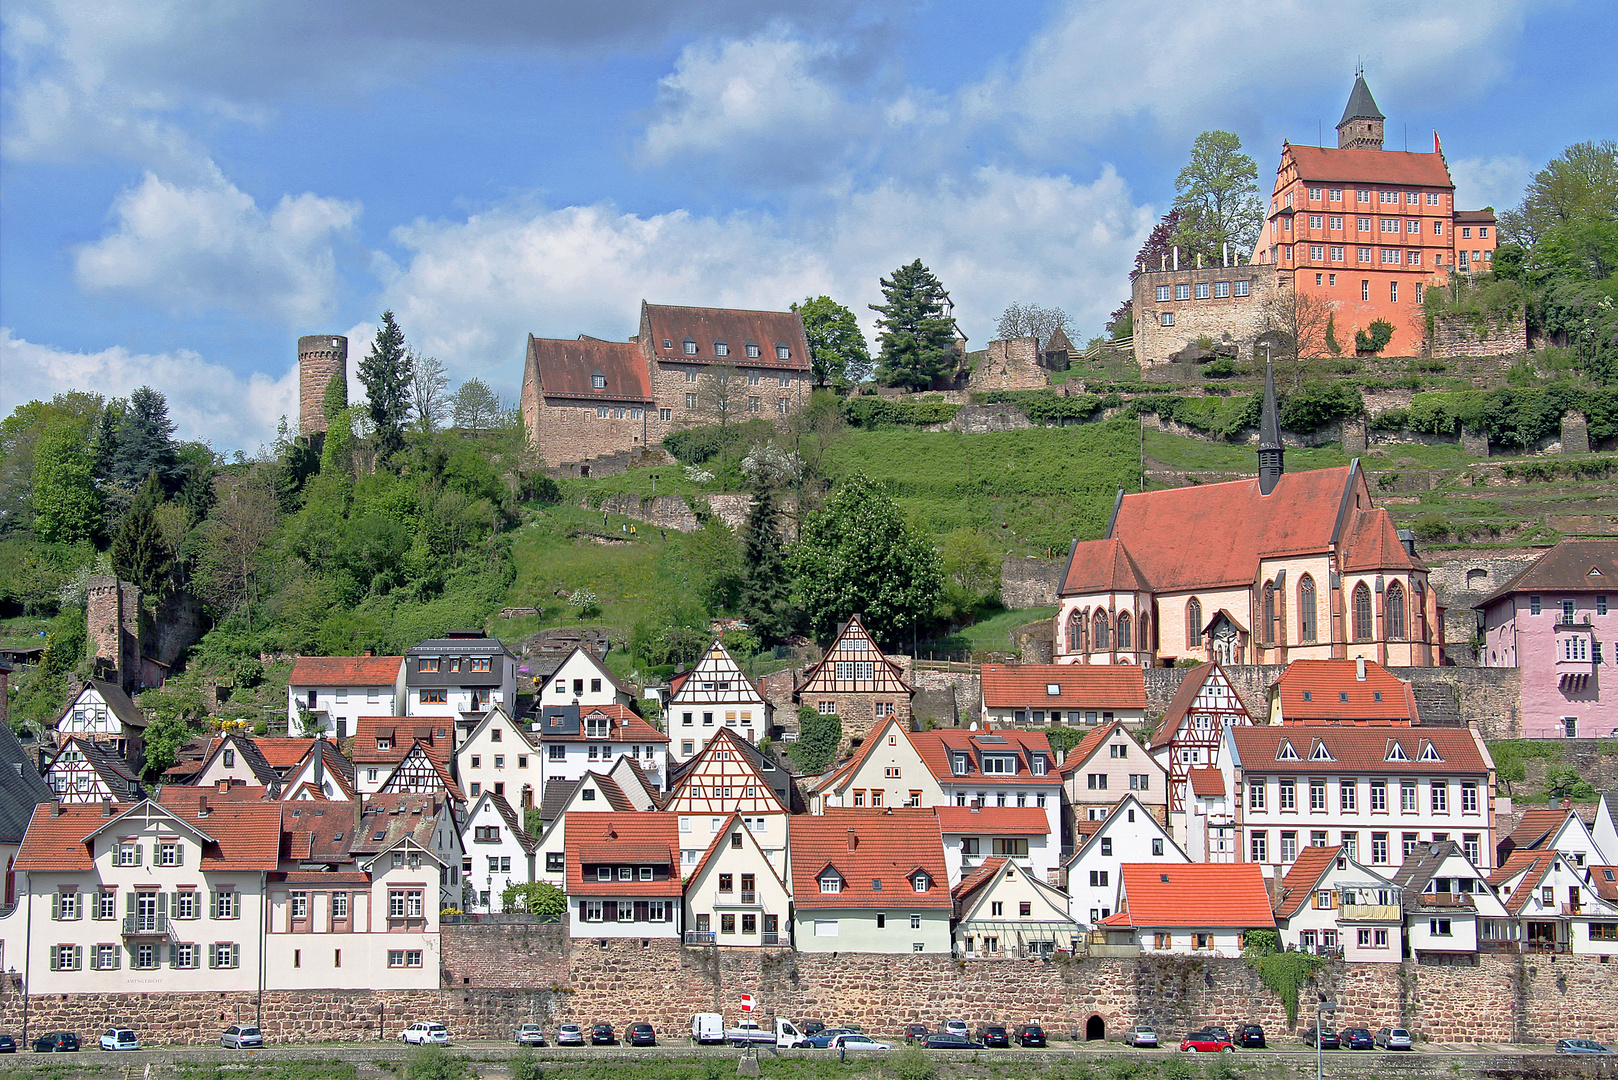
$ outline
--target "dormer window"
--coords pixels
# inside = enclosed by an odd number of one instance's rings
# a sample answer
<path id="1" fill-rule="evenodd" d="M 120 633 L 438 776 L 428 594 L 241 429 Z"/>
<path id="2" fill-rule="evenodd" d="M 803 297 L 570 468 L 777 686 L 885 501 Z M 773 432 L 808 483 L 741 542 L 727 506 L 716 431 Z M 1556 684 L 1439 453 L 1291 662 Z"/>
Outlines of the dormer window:
<path id="1" fill-rule="evenodd" d="M 930 890 L 931 882 L 930 876 L 924 872 L 917 872 L 911 879 L 913 890 L 917 893 L 924 893 Z"/>
<path id="2" fill-rule="evenodd" d="M 982 760 L 982 769 L 985 775 L 1013 775 L 1016 771 L 1016 759 L 1010 756 L 996 755 L 985 755 Z"/>
<path id="3" fill-rule="evenodd" d="M 952 756 L 952 771 L 954 775 L 966 775 L 968 771 L 968 756 L 965 754 L 956 754 Z"/>
<path id="4" fill-rule="evenodd" d="M 666 350 L 672 349 L 672 343 L 670 339 L 666 338 L 662 340 L 662 347 Z"/>
<path id="5" fill-rule="evenodd" d="M 1311 752 L 1310 757 L 1310 761 L 1331 761 L 1335 760 L 1328 750 L 1323 742 L 1317 740 Z"/>
<path id="6" fill-rule="evenodd" d="M 598 867 L 597 876 L 597 881 L 612 881 L 612 870 L 608 867 Z"/>
<path id="7" fill-rule="evenodd" d="M 760 347 L 757 342 L 750 340 L 745 343 L 745 354 L 747 358 L 760 358 Z"/>
<path id="8" fill-rule="evenodd" d="M 1287 761 L 1295 761 L 1300 760 L 1295 749 L 1289 740 L 1283 740 L 1281 743 L 1276 755 L 1276 760 Z"/>
<path id="9" fill-rule="evenodd" d="M 1443 760 L 1432 743 L 1426 742 L 1423 747 L 1419 756 L 1419 760 L 1423 762 L 1441 762 Z"/>
<path id="10" fill-rule="evenodd" d="M 596 715 L 585 718 L 586 737 L 591 738 L 607 738 L 609 733 L 609 722 L 607 717 Z"/>
<path id="11" fill-rule="evenodd" d="M 393 745 L 393 739 L 385 737 L 378 737 L 376 740 L 377 750 L 390 750 Z"/>
<path id="12" fill-rule="evenodd" d="M 825 894 L 840 894 L 842 887 L 841 879 L 834 871 L 826 871 L 819 879 L 820 893 Z"/>
<path id="13" fill-rule="evenodd" d="M 1045 755 L 1041 754 L 1033 754 L 1030 759 L 1031 767 L 1031 773 L 1036 776 L 1041 776 L 1046 775 L 1047 767 L 1047 761 Z"/>
<path id="14" fill-rule="evenodd" d="M 1409 761 L 1408 757 L 1402 746 L 1399 742 L 1390 740 L 1385 757 L 1385 761 Z"/>
<path id="15" fill-rule="evenodd" d="M 781 361 L 789 360 L 791 355 L 789 346 L 783 342 L 778 342 L 775 347 L 777 359 Z"/>
<path id="16" fill-rule="evenodd" d="M 592 388 L 598 390 L 605 389 L 606 383 L 605 376 L 600 370 L 592 372 L 591 381 Z"/>
<path id="17" fill-rule="evenodd" d="M 729 348 L 728 343 L 723 340 L 717 340 L 714 344 L 714 352 L 717 357 L 725 357 L 729 355 Z"/>
<path id="18" fill-rule="evenodd" d="M 683 350 L 685 355 L 696 355 L 697 351 L 697 342 L 693 339 L 688 337 L 683 340 Z"/>

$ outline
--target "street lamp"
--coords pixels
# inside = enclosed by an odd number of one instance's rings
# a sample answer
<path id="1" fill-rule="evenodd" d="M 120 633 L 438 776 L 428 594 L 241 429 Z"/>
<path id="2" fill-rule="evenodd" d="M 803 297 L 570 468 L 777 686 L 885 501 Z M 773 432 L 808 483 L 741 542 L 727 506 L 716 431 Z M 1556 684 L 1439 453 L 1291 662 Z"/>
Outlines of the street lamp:
<path id="1" fill-rule="evenodd" d="M 1334 1000 L 1322 999 L 1317 1003 L 1316 1012 L 1315 1036 L 1317 1055 L 1317 1080 L 1323 1080 L 1323 1070 L 1322 1043 L 1321 1034 L 1324 1014 L 1336 1012 L 1337 1004 Z"/>

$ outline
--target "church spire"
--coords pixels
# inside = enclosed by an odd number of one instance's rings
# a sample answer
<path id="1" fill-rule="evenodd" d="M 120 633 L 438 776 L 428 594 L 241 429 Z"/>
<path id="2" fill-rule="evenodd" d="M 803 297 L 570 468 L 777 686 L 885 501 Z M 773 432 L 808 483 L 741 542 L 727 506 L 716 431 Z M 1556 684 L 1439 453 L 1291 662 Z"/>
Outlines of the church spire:
<path id="1" fill-rule="evenodd" d="M 1259 479 L 1261 494 L 1266 496 L 1272 492 L 1284 471 L 1283 452 L 1279 428 L 1276 396 L 1272 363 L 1267 360 L 1258 452 L 1259 460 Z"/>

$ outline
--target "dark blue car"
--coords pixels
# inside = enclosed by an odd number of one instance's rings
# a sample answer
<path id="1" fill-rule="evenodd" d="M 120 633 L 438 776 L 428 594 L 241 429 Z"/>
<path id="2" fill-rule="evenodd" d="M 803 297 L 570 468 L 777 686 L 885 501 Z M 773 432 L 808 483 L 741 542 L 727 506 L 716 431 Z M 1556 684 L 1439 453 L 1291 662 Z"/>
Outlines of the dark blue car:
<path id="1" fill-rule="evenodd" d="M 1352 1050 L 1374 1049 L 1374 1039 L 1369 1029 L 1362 1027 L 1351 1027 L 1343 1029 L 1340 1033 L 1341 1047 Z"/>

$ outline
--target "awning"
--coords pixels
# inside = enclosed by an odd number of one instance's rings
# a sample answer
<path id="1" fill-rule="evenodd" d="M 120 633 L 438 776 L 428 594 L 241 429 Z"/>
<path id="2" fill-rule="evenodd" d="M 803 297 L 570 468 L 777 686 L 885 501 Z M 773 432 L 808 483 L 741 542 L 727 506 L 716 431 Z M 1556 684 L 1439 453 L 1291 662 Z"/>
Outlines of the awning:
<path id="1" fill-rule="evenodd" d="M 1003 920 L 966 920 L 957 925 L 957 930 L 972 933 L 995 932 L 1003 933 L 1018 932 L 1026 935 L 1043 934 L 1057 934 L 1076 935 L 1082 932 L 1078 923 L 1069 921 Z"/>

